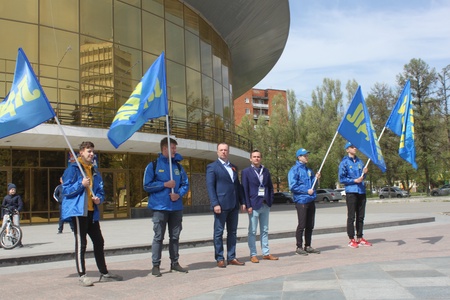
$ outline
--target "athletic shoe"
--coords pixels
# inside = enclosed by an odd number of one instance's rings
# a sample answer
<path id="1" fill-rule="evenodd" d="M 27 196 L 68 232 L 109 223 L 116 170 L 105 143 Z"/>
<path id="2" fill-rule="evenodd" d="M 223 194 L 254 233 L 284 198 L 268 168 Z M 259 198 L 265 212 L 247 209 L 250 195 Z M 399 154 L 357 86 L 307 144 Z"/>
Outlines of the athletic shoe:
<path id="1" fill-rule="evenodd" d="M 360 238 L 359 242 L 358 240 L 358 245 L 365 246 L 372 246 L 372 243 L 369 242 L 363 238 Z"/>
<path id="2" fill-rule="evenodd" d="M 171 272 L 177 272 L 184 273 L 188 273 L 188 269 L 184 268 L 181 267 L 179 263 L 175 263 L 171 265 Z"/>
<path id="3" fill-rule="evenodd" d="M 86 275 L 82 275 L 84 276 L 79 277 L 79 284 L 84 287 L 92 286 L 94 285 L 92 280 L 88 277 Z"/>
<path id="4" fill-rule="evenodd" d="M 308 253 L 320 254 L 320 250 L 315 249 L 310 246 L 306 246 L 304 250 Z"/>
<path id="5" fill-rule="evenodd" d="M 158 266 L 153 266 L 152 271 L 152 275 L 156 277 L 161 277 L 162 275 L 160 271 L 160 267 Z"/>
<path id="6" fill-rule="evenodd" d="M 102 282 L 122 281 L 123 279 L 123 277 L 119 275 L 113 274 L 112 274 L 108 272 L 107 274 L 101 274 L 100 277 L 99 281 Z"/>
<path id="7" fill-rule="evenodd" d="M 297 248 L 295 253 L 298 255 L 300 255 L 307 256 L 308 254 L 304 249 L 297 247 L 299 248 Z"/>
<path id="8" fill-rule="evenodd" d="M 348 245 L 349 247 L 353 248 L 357 248 L 359 247 L 357 241 L 356 243 L 355 239 L 351 239 Z"/>

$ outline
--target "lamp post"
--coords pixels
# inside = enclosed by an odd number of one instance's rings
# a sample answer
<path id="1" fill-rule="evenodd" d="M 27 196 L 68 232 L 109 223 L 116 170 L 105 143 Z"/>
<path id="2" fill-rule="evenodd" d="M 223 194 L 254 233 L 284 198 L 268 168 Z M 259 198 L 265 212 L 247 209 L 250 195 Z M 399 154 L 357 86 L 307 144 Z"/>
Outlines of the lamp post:
<path id="1" fill-rule="evenodd" d="M 59 67 L 67 53 L 72 50 L 72 47 L 69 45 L 61 58 L 57 65 L 57 115 L 59 118 L 60 112 L 60 99 L 59 82 Z"/>

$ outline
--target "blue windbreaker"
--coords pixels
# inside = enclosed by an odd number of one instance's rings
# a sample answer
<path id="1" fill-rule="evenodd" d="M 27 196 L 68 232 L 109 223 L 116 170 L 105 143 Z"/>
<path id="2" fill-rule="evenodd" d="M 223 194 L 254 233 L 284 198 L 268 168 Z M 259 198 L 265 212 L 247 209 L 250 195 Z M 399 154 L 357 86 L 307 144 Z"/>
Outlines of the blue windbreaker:
<path id="1" fill-rule="evenodd" d="M 316 197 L 316 191 L 311 195 L 308 194 L 308 190 L 311 189 L 315 178 L 315 175 L 312 170 L 307 167 L 304 163 L 297 161 L 295 165 L 291 168 L 288 175 L 289 188 L 293 195 L 294 201 L 296 203 L 306 204 L 315 201 Z"/>
<path id="2" fill-rule="evenodd" d="M 177 163 L 183 159 L 180 154 L 176 153 L 172 161 L 173 180 L 176 182 L 174 190 L 174 193 L 179 194 L 180 198 L 176 201 L 171 201 L 170 197 L 171 189 L 164 187 L 164 182 L 169 181 L 170 177 L 169 160 L 159 152 L 156 167 L 156 174 L 154 174 L 153 162 L 148 164 L 144 172 L 143 183 L 144 189 L 149 195 L 148 208 L 155 210 L 170 211 L 178 211 L 183 209 L 183 202 L 182 197 L 189 191 L 189 184 L 187 175 L 180 163 L 180 168 L 179 170 Z"/>
<path id="3" fill-rule="evenodd" d="M 339 179 L 340 183 L 345 185 L 345 193 L 353 193 L 364 194 L 366 193 L 364 181 L 360 183 L 355 183 L 354 180 L 360 177 L 363 173 L 364 165 L 361 159 L 355 156 L 354 160 L 348 156 L 344 156 L 339 166 Z"/>
<path id="4" fill-rule="evenodd" d="M 66 169 L 63 175 L 63 194 L 64 200 L 62 204 L 61 218 L 66 219 L 73 216 L 87 216 L 88 212 L 88 193 L 82 183 L 83 176 L 80 171 L 77 164 L 74 162 Z M 103 181 L 100 173 L 97 168 L 93 165 L 92 170 L 93 184 L 92 189 L 95 195 L 100 198 L 100 205 L 104 200 L 104 194 Z M 94 208 L 93 221 L 99 221 L 100 217 L 98 206 L 94 202 Z"/>

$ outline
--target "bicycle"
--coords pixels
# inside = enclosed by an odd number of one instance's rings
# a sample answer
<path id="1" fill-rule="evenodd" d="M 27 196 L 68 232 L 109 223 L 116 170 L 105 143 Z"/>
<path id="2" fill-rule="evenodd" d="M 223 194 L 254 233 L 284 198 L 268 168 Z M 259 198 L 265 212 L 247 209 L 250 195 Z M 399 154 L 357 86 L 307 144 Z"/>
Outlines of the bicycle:
<path id="1" fill-rule="evenodd" d="M 13 216 L 18 213 L 17 212 L 6 207 L 1 207 L 5 210 L 7 215 L 6 224 L 0 234 L 0 242 L 1 246 L 5 249 L 12 249 L 21 244 L 22 235 L 22 231 L 21 228 L 13 224 Z"/>

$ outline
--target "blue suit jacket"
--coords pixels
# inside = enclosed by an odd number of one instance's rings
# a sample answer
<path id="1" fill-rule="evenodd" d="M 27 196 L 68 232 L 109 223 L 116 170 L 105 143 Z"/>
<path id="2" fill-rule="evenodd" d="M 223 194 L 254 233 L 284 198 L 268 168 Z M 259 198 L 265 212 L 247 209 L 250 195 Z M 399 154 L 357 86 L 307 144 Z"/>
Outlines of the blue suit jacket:
<path id="1" fill-rule="evenodd" d="M 262 173 L 263 177 L 262 185 L 265 191 L 265 197 L 258 196 L 258 191 L 261 184 L 258 176 L 252 166 L 251 166 L 244 169 L 241 174 L 242 178 L 242 183 L 245 196 L 245 200 L 247 209 L 251 207 L 256 210 L 261 209 L 264 199 L 269 207 L 271 207 L 273 202 L 274 191 L 270 173 L 268 169 L 264 168 Z"/>
<path id="2" fill-rule="evenodd" d="M 239 204 L 245 204 L 243 194 L 242 187 L 239 180 L 236 167 L 232 164 L 234 183 L 231 179 L 227 170 L 219 160 L 216 161 L 207 165 L 206 174 L 206 181 L 208 193 L 212 209 L 219 204 L 222 210 L 231 210 L 239 207 Z"/>

